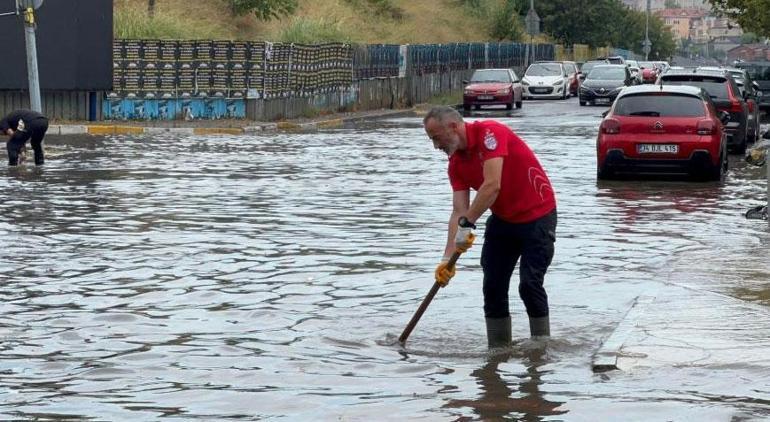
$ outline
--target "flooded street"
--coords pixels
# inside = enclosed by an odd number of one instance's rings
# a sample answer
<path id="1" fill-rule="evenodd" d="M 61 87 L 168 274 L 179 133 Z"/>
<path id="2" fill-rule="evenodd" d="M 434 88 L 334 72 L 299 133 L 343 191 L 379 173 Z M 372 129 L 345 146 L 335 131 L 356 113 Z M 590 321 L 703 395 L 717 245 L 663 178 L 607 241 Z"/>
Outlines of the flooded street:
<path id="1" fill-rule="evenodd" d="M 546 344 L 529 340 L 527 316 L 517 295 L 511 301 L 514 338 L 520 339 L 511 350 L 490 356 L 487 352 L 481 289 L 480 242 L 459 260 L 457 276 L 438 293 L 403 349 L 393 343 L 433 283 L 433 269 L 441 258 L 451 203 L 445 155 L 433 149 L 417 117 L 387 119 L 335 130 L 241 136 L 48 137 L 46 143 L 50 157 L 45 167 L 0 168 L 0 339 L 0 420 L 148 420 L 162 416 L 184 420 L 500 420 L 635 421 L 664 420 L 760 420 L 770 417 L 770 364 L 766 356 L 746 353 L 736 360 L 716 358 L 653 365 L 642 356 L 622 371 L 594 374 L 591 359 L 639 296 L 653 292 L 664 297 L 672 286 L 685 287 L 694 295 L 715 294 L 767 316 L 770 311 L 770 233 L 765 222 L 743 218 L 746 209 L 766 202 L 766 171 L 733 156 L 725 183 L 694 183 L 683 181 L 596 181 L 595 139 L 603 107 L 579 107 L 575 98 L 565 101 L 530 101 L 510 116 L 493 115 L 514 129 L 537 153 L 555 188 L 559 213 L 556 256 L 545 280 L 551 303 L 552 339 Z M 716 308 L 721 331 L 740 331 L 757 319 Z M 746 335 L 767 339 L 770 327 L 754 324 Z"/>

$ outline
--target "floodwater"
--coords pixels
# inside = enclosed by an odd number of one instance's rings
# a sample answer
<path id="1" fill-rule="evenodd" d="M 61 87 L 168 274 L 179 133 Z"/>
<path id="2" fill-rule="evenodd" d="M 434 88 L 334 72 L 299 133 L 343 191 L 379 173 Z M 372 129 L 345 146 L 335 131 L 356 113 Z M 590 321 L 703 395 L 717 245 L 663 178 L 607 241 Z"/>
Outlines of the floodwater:
<path id="1" fill-rule="evenodd" d="M 596 183 L 594 142 L 602 108 L 581 107 L 573 100 L 525 103 L 523 109 L 498 118 L 515 129 L 535 150 L 556 188 L 559 211 L 557 252 L 546 280 L 550 298 L 553 337 L 548 343 L 528 340 L 527 322 L 520 300 L 512 294 L 515 347 L 488 354 L 484 330 L 478 245 L 460 259 L 457 277 L 435 297 L 404 348 L 393 343 L 431 286 L 434 267 L 442 251 L 452 197 L 446 179 L 446 160 L 422 133 L 420 117 L 394 118 L 342 129 L 299 134 L 281 133 L 247 136 L 48 137 L 49 159 L 45 168 L 0 169 L 0 420 L 148 420 L 163 417 L 178 420 L 525 420 L 529 421 L 662 420 L 759 420 L 770 417 L 770 368 L 737 363 L 592 373 L 591 357 L 622 319 L 635 297 L 662 284 L 684 281 L 689 285 L 770 308 L 770 235 L 765 222 L 744 219 L 742 212 L 767 200 L 764 169 L 751 167 L 735 156 L 724 184 L 663 181 Z M 743 325 L 741 315 L 725 314 L 724 329 Z"/>

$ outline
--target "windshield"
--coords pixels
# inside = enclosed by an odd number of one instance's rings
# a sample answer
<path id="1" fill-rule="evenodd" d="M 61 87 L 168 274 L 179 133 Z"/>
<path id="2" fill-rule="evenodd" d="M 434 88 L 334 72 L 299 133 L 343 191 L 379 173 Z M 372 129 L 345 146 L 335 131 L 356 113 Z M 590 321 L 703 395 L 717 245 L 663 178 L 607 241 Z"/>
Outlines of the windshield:
<path id="1" fill-rule="evenodd" d="M 703 102 L 700 98 L 689 95 L 685 95 L 668 93 L 646 93 L 640 94 L 626 95 L 619 98 L 612 114 L 624 116 L 678 117 L 692 117 L 705 116 L 705 107 Z"/>
<path id="2" fill-rule="evenodd" d="M 650 62 L 640 62 L 638 63 L 640 68 L 651 69 L 655 68 L 655 67 L 654 63 Z"/>
<path id="3" fill-rule="evenodd" d="M 596 67 L 588 74 L 587 79 L 602 80 L 625 80 L 626 76 L 625 70 L 620 67 Z"/>
<path id="4" fill-rule="evenodd" d="M 471 82 L 479 83 L 484 82 L 501 82 L 506 83 L 511 82 L 510 75 L 507 70 L 477 70 L 472 74 Z"/>
<path id="5" fill-rule="evenodd" d="M 525 74 L 527 76 L 559 76 L 563 75 L 561 65 L 552 63 L 550 64 L 547 63 L 543 64 L 536 63 L 529 66 Z"/>
<path id="6" fill-rule="evenodd" d="M 663 81 L 663 85 L 683 85 L 699 87 L 703 88 L 708 93 L 711 98 L 724 100 L 729 98 L 728 90 L 726 81 L 724 79 L 708 78 L 697 79 L 688 77 L 684 78 L 667 78 Z"/>
<path id="7" fill-rule="evenodd" d="M 748 72 L 752 79 L 757 80 L 761 80 L 765 81 L 770 80 L 770 62 L 766 65 L 758 65 L 744 64 L 739 66 L 744 69 Z"/>

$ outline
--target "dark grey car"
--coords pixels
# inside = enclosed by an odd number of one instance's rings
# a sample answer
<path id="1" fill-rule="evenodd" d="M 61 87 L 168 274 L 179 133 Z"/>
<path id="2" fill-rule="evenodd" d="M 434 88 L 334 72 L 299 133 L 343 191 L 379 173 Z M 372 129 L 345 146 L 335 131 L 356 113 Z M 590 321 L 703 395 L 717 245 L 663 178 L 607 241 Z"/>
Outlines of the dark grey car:
<path id="1" fill-rule="evenodd" d="M 633 85 L 633 81 L 629 70 L 626 65 L 597 65 L 587 74 L 586 78 L 580 86 L 578 94 L 580 106 L 584 106 L 588 103 L 595 104 L 612 104 L 620 92 L 622 88 Z"/>
<path id="2" fill-rule="evenodd" d="M 728 148 L 734 152 L 741 154 L 745 152 L 748 138 L 748 122 L 749 112 L 747 103 L 733 77 L 723 69 L 706 70 L 702 69 L 670 69 L 659 77 L 657 84 L 670 85 L 689 85 L 703 88 L 712 99 L 717 109 L 730 114 L 730 120 L 726 125 L 725 129 L 728 139 Z"/>

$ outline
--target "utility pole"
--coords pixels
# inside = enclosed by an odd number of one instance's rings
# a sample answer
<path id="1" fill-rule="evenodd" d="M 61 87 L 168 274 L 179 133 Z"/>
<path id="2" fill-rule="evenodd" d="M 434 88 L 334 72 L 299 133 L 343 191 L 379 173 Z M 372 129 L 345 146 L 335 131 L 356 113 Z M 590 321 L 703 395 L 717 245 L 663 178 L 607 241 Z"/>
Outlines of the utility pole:
<path id="1" fill-rule="evenodd" d="M 33 111 L 42 112 L 42 108 L 37 56 L 35 28 L 36 28 L 35 10 L 42 6 L 43 0 L 16 0 L 17 14 L 22 14 L 24 19 L 27 66 L 30 101 L 30 107 Z"/>
<path id="2" fill-rule="evenodd" d="M 646 11 L 645 39 L 643 43 L 643 51 L 645 55 L 645 61 L 649 61 L 649 54 L 651 51 L 651 42 L 649 38 L 649 21 L 651 9 L 651 0 L 647 0 Z"/>

